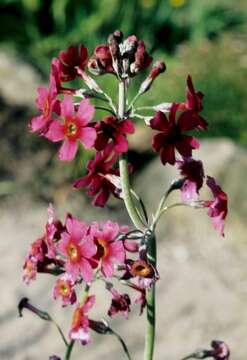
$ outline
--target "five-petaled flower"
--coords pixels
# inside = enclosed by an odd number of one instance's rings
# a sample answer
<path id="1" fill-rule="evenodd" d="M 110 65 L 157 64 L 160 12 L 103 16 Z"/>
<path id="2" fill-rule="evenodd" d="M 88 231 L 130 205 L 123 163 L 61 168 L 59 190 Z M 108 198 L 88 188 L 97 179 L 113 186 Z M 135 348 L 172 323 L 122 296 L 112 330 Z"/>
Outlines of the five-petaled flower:
<path id="1" fill-rule="evenodd" d="M 87 165 L 88 174 L 84 177 L 80 178 L 73 183 L 75 188 L 88 187 L 87 195 L 94 197 L 93 205 L 103 207 L 106 203 L 109 198 L 110 194 L 112 194 L 116 197 L 120 196 L 119 195 L 119 191 L 115 185 L 114 185 L 109 176 L 119 176 L 119 170 L 112 168 L 117 159 L 117 155 L 112 150 L 112 146 L 109 146 L 101 152 L 97 152 L 95 158 L 89 161 Z"/>
<path id="2" fill-rule="evenodd" d="M 94 240 L 95 244 L 97 247 L 97 252 L 94 257 L 95 260 L 99 262 L 99 264 L 102 274 L 106 277 L 112 277 L 114 270 L 114 263 L 119 263 L 120 264 L 124 262 L 125 258 L 125 250 L 122 241 L 116 239 L 121 230 L 118 224 L 110 221 L 108 221 L 102 224 L 94 223 L 93 222 L 90 228 L 90 234 Z"/>
<path id="3" fill-rule="evenodd" d="M 90 263 L 90 259 L 96 254 L 97 248 L 93 241 L 91 237 L 87 235 L 88 231 L 88 226 L 84 222 L 80 221 L 73 217 L 69 216 L 66 221 L 66 230 L 61 235 L 61 239 L 57 247 L 59 252 L 64 256 L 66 260 L 65 265 L 65 269 L 68 274 L 72 276 L 73 281 L 76 281 L 78 276 L 81 275 L 86 284 L 92 280 L 93 272 L 92 267 Z"/>
<path id="4" fill-rule="evenodd" d="M 207 184 L 208 186 L 211 190 L 214 197 L 214 199 L 212 200 L 204 201 L 203 203 L 203 207 L 208 208 L 208 215 L 212 218 L 213 226 L 219 231 L 222 236 L 224 236 L 224 230 L 225 220 L 228 210 L 228 202 L 227 195 L 215 181 L 213 177 L 207 176 Z"/>
<path id="5" fill-rule="evenodd" d="M 53 142 L 57 142 L 63 140 L 65 140 L 59 151 L 59 156 L 60 160 L 70 161 L 74 159 L 77 149 L 77 143 L 78 141 L 83 144 L 86 149 L 91 148 L 94 144 L 96 137 L 96 132 L 94 128 L 89 126 L 88 125 L 92 118 L 94 113 L 94 108 L 87 99 L 81 101 L 79 107 L 76 112 L 72 100 L 70 96 L 66 95 L 61 103 L 61 116 L 65 119 L 63 124 L 58 120 L 53 120 L 50 125 L 49 129 L 45 135 L 47 138 Z"/>
<path id="6" fill-rule="evenodd" d="M 57 279 L 54 289 L 53 294 L 54 299 L 56 299 L 60 297 L 62 301 L 62 306 L 65 306 L 70 304 L 74 304 L 76 301 L 76 295 L 75 291 L 73 287 L 75 283 L 74 282 L 70 274 L 65 273 L 64 275 Z"/>
<path id="7" fill-rule="evenodd" d="M 135 130 L 132 120 L 124 120 L 120 121 L 114 116 L 105 116 L 100 122 L 96 123 L 95 128 L 97 131 L 97 138 L 95 142 L 95 146 L 96 150 L 100 151 L 106 148 L 106 146 L 111 142 L 114 146 L 114 150 L 118 153 L 125 153 L 128 149 L 128 142 L 126 138 L 126 134 L 133 134 Z"/>
<path id="8" fill-rule="evenodd" d="M 88 296 L 84 304 L 85 305 L 77 305 L 77 306 L 73 314 L 73 316 L 71 328 L 69 333 L 69 337 L 74 340 L 79 340 L 83 346 L 84 345 L 89 344 L 91 340 L 89 332 L 89 320 L 87 315 L 88 311 L 92 308 L 95 302 L 95 295 L 90 295 L 92 296 Z"/>
<path id="9" fill-rule="evenodd" d="M 52 75 L 50 78 L 50 84 L 47 90 L 45 87 L 40 87 L 37 89 L 38 93 L 38 97 L 36 100 L 36 104 L 38 108 L 41 112 L 41 115 L 32 118 L 29 124 L 29 127 L 32 132 L 38 132 L 41 134 L 45 134 L 51 121 L 52 121 L 52 117 L 53 111 L 59 115 L 60 111 L 60 107 L 59 102 L 56 97 L 57 95 L 57 88 L 55 80 Z"/>
<path id="10" fill-rule="evenodd" d="M 155 116 L 150 122 L 151 128 L 160 132 L 154 136 L 152 145 L 154 150 L 155 151 L 160 153 L 160 157 L 163 165 L 169 164 L 174 165 L 176 161 L 175 153 L 175 149 L 184 157 L 190 157 L 192 154 L 192 150 L 199 148 L 199 143 L 195 137 L 190 136 L 183 134 L 189 131 L 195 129 L 197 125 L 195 118 L 191 117 L 191 113 L 188 111 L 183 112 L 176 120 L 176 115 L 179 105 L 174 103 L 171 108 L 168 120 L 164 113 L 158 111 Z"/>

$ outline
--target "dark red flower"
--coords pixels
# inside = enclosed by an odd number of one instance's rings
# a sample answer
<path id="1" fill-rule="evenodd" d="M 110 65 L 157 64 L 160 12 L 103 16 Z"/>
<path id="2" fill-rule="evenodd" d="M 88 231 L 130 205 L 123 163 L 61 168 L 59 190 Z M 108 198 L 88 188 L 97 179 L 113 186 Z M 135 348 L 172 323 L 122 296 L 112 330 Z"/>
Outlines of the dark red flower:
<path id="1" fill-rule="evenodd" d="M 61 64 L 61 80 L 64 81 L 71 81 L 75 79 L 77 75 L 77 67 L 81 69 L 82 70 L 84 70 L 87 64 L 88 53 L 86 48 L 83 44 L 78 46 L 71 46 L 66 50 L 68 51 L 61 51 L 59 55 L 59 59 Z"/>
<path id="2" fill-rule="evenodd" d="M 176 113 L 179 107 L 179 104 L 174 103 L 171 108 L 168 120 L 165 114 L 159 111 L 155 115 L 155 117 L 151 120 L 150 125 L 152 129 L 160 131 L 159 133 L 154 136 L 152 145 L 154 150 L 155 151 L 160 153 L 160 157 L 164 166 L 167 163 L 174 165 L 176 160 L 175 155 L 175 149 L 184 157 L 190 157 L 192 154 L 192 150 L 198 149 L 200 145 L 195 137 L 190 136 L 183 134 L 189 131 L 194 129 L 198 126 L 195 118 L 191 117 L 191 112 L 187 111 L 183 112 L 176 121 Z"/>
<path id="3" fill-rule="evenodd" d="M 109 46 L 106 44 L 101 44 L 95 48 L 93 56 L 89 59 L 88 66 L 91 71 L 96 75 L 98 75 L 106 73 L 110 73 L 114 72 L 113 66 L 112 57 Z"/>
<path id="4" fill-rule="evenodd" d="M 110 308 L 108 311 L 108 315 L 111 317 L 118 314 L 118 313 L 122 313 L 126 319 L 128 318 L 128 314 L 130 311 L 130 307 L 131 301 L 129 295 L 125 293 L 123 294 L 118 293 L 114 288 L 111 288 L 110 291 L 112 295 L 112 300 Z"/>
<path id="5" fill-rule="evenodd" d="M 194 160 L 193 158 L 184 158 L 183 161 L 178 161 L 178 167 L 182 176 L 184 176 L 184 182 L 182 183 L 181 190 L 182 200 L 184 201 L 197 200 L 199 191 L 203 184 L 204 174 L 203 166 L 202 162 L 198 160 Z"/>
<path id="6" fill-rule="evenodd" d="M 222 341 L 217 340 L 213 340 L 211 343 L 211 345 L 213 349 L 210 355 L 216 360 L 228 360 L 230 356 L 230 351 L 226 343 Z"/>
<path id="7" fill-rule="evenodd" d="M 133 134 L 135 130 L 133 124 L 131 120 L 126 120 L 120 121 L 114 116 L 105 116 L 100 122 L 96 123 L 95 128 L 97 132 L 97 137 L 95 142 L 95 146 L 96 150 L 100 151 L 106 148 L 109 142 L 113 144 L 114 148 L 117 153 L 123 153 L 128 151 L 128 142 L 126 138 L 126 134 Z"/>
<path id="8" fill-rule="evenodd" d="M 208 215 L 212 218 L 213 226 L 219 231 L 222 236 L 224 236 L 224 231 L 225 219 L 227 215 L 228 209 L 228 202 L 227 195 L 215 181 L 213 177 L 207 176 L 207 184 L 208 186 L 211 190 L 213 194 L 214 198 L 213 200 L 205 201 L 204 200 L 203 206 L 207 208 L 208 208 Z"/>
<path id="9" fill-rule="evenodd" d="M 119 176 L 119 172 L 117 169 L 113 169 L 113 165 L 114 165 L 117 159 L 117 155 L 112 151 L 113 147 L 109 146 L 101 152 L 97 152 L 95 158 L 89 161 L 87 165 L 88 173 L 87 175 L 77 180 L 74 184 L 75 188 L 88 187 L 87 195 L 95 197 L 93 201 L 93 205 L 103 207 L 107 201 L 111 193 L 118 198 L 118 190 L 111 180 L 111 176 Z"/>
<path id="10" fill-rule="evenodd" d="M 187 81 L 187 93 L 186 95 L 187 99 L 185 103 L 183 103 L 179 104 L 179 109 L 184 110 L 188 110 L 192 112 L 191 116 L 195 117 L 196 118 L 198 123 L 197 128 L 200 130 L 205 130 L 207 127 L 207 121 L 198 114 L 203 110 L 202 101 L 204 95 L 203 93 L 199 91 L 195 91 L 194 85 L 193 84 L 192 77 L 188 74 Z"/>

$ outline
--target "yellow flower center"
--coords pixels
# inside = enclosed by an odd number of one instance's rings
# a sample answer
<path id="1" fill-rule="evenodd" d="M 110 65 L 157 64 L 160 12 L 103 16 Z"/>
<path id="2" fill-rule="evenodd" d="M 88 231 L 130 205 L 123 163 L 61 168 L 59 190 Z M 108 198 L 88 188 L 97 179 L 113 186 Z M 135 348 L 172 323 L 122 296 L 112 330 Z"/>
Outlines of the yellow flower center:
<path id="1" fill-rule="evenodd" d="M 44 111 L 43 112 L 45 117 L 48 117 L 50 110 L 50 105 L 47 97 L 45 100 L 44 107 Z"/>
<path id="2" fill-rule="evenodd" d="M 65 133 L 67 137 L 72 138 L 76 136 L 78 131 L 78 127 L 76 123 L 73 121 L 69 121 L 69 122 L 65 124 Z"/>
<path id="3" fill-rule="evenodd" d="M 68 244 L 66 249 L 68 256 L 71 261 L 71 262 L 75 263 L 79 261 L 80 259 L 80 250 L 77 244 L 73 243 L 74 242 L 69 242 L 69 244 Z"/>
<path id="4" fill-rule="evenodd" d="M 148 277 L 152 276 L 153 271 L 152 267 L 143 260 L 136 260 L 131 267 L 131 271 L 134 276 Z"/>
<path id="5" fill-rule="evenodd" d="M 61 282 L 59 285 L 59 291 L 62 296 L 66 296 L 69 295 L 69 290 L 70 292 L 69 286 L 66 282 L 62 281 Z"/>

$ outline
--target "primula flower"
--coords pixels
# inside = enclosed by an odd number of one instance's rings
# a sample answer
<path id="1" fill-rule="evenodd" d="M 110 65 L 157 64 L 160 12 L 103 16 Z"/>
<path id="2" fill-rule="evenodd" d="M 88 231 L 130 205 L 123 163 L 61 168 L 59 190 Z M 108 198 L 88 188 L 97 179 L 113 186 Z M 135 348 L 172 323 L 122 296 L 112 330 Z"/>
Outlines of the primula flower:
<path id="1" fill-rule="evenodd" d="M 97 138 L 95 142 L 95 146 L 96 150 L 100 151 L 106 148 L 110 141 L 114 145 L 114 149 L 118 154 L 128 151 L 128 142 L 126 138 L 126 134 L 133 134 L 135 130 L 133 124 L 131 120 L 126 120 L 120 121 L 114 116 L 106 116 L 98 123 L 96 123 L 95 128 L 97 131 Z"/>
<path id="2" fill-rule="evenodd" d="M 61 232 L 65 230 L 65 228 L 63 224 L 62 224 L 60 220 L 55 220 L 54 217 L 54 210 L 52 204 L 50 204 L 48 208 L 48 220 L 45 227 L 45 232 L 44 239 L 47 246 L 47 257 L 52 259 L 55 258 L 56 254 L 56 245 L 59 240 L 60 240 L 61 236 Z"/>
<path id="3" fill-rule="evenodd" d="M 93 57 L 91 58 L 94 59 L 97 63 L 98 69 L 104 72 L 110 73 L 114 71 L 113 69 L 111 52 L 110 51 L 109 46 L 105 44 L 101 44 L 95 48 Z"/>
<path id="4" fill-rule="evenodd" d="M 130 307 L 131 301 L 129 296 L 127 293 L 121 294 L 115 289 L 111 287 L 110 291 L 112 295 L 112 300 L 110 308 L 108 311 L 108 314 L 111 318 L 119 313 L 120 313 L 127 319 L 130 311 Z"/>
<path id="5" fill-rule="evenodd" d="M 215 229 L 219 231 L 222 236 L 224 236 L 224 231 L 225 219 L 227 215 L 228 209 L 228 202 L 227 195 L 215 181 L 213 177 L 207 176 L 207 184 L 208 186 L 211 190 L 214 197 L 214 199 L 213 200 L 205 201 L 203 203 L 203 207 L 208 208 L 208 214 L 212 219 L 213 225 Z"/>
<path id="6" fill-rule="evenodd" d="M 77 69 L 77 67 L 82 70 L 84 70 L 87 64 L 87 60 L 88 54 L 86 47 L 83 45 L 79 45 L 81 46 L 71 46 L 66 50 L 68 51 L 61 51 L 59 55 L 59 59 L 61 64 L 61 80 L 64 81 L 71 81 L 75 79 L 78 74 Z"/>
<path id="7" fill-rule="evenodd" d="M 187 110 L 191 111 L 191 116 L 193 116 L 196 120 L 198 124 L 197 123 L 197 128 L 200 130 L 204 130 L 207 128 L 207 124 L 206 120 L 202 118 L 199 114 L 203 109 L 202 102 L 204 95 L 203 93 L 199 91 L 197 92 L 195 91 L 193 83 L 192 78 L 189 74 L 187 80 L 187 101 L 184 103 L 179 104 L 179 109 L 182 110 Z"/>
<path id="8" fill-rule="evenodd" d="M 203 166 L 202 162 L 198 160 L 194 160 L 193 158 L 184 158 L 183 161 L 177 161 L 178 167 L 182 176 L 184 176 L 184 181 L 180 190 L 181 190 L 181 196 L 183 201 L 185 202 L 197 200 L 198 198 L 199 191 L 203 184 L 204 174 Z"/>
<path id="9" fill-rule="evenodd" d="M 76 301 L 76 295 L 75 291 L 73 287 L 74 286 L 74 282 L 69 274 L 64 274 L 64 275 L 57 279 L 54 289 L 53 294 L 54 299 L 57 299 L 59 296 L 62 300 L 62 306 L 65 306 L 70 304 L 74 304 Z"/>
<path id="10" fill-rule="evenodd" d="M 38 97 L 36 100 L 36 104 L 38 108 L 42 114 L 31 119 L 30 124 L 29 122 L 29 127 L 32 132 L 38 132 L 44 134 L 46 131 L 50 122 L 52 121 L 52 113 L 55 112 L 59 115 L 60 110 L 59 106 L 59 102 L 56 98 L 57 94 L 57 89 L 55 80 L 52 76 L 50 79 L 50 84 L 48 90 L 44 87 L 40 87 L 37 89 L 38 93 Z"/>
<path id="11" fill-rule="evenodd" d="M 145 44 L 143 40 L 139 40 L 137 44 L 137 46 L 135 54 L 135 60 L 134 64 L 131 65 L 131 71 L 136 73 L 140 71 L 144 70 L 150 65 L 152 61 L 152 57 L 147 53 L 145 48 Z"/>
<path id="12" fill-rule="evenodd" d="M 73 281 L 75 281 L 80 274 L 86 283 L 91 282 L 93 273 L 92 268 L 89 260 L 97 253 L 97 248 L 92 239 L 87 234 L 88 228 L 84 222 L 80 221 L 73 217 L 68 217 L 66 221 L 66 231 L 61 234 L 61 239 L 58 244 L 58 251 L 66 257 L 65 268 L 66 272 L 72 277 Z"/>
<path id="13" fill-rule="evenodd" d="M 71 328 L 69 333 L 69 337 L 74 340 L 79 340 L 83 346 L 84 345 L 89 344 L 91 340 L 89 332 L 89 320 L 87 314 L 90 309 L 91 309 L 95 302 L 95 296 L 89 296 L 83 306 L 78 305 L 75 310 L 73 316 Z"/>
<path id="14" fill-rule="evenodd" d="M 84 146 L 87 149 L 91 148 L 94 144 L 96 137 L 96 132 L 94 128 L 88 126 L 88 124 L 92 118 L 94 113 L 94 108 L 87 99 L 82 100 L 77 111 L 75 111 L 71 96 L 65 96 L 63 101 L 61 103 L 61 114 L 64 119 L 64 124 L 57 120 L 53 120 L 49 127 L 48 132 L 44 135 L 53 142 L 57 142 L 63 140 L 65 140 L 59 151 L 59 156 L 60 160 L 69 161 L 73 160 L 75 156 L 78 146 L 77 141 L 81 142 Z"/>
<path id="15" fill-rule="evenodd" d="M 94 257 L 95 261 L 100 262 L 100 267 L 101 271 L 105 277 L 112 277 L 114 270 L 114 263 L 119 263 L 120 264 L 124 262 L 125 258 L 125 250 L 122 241 L 116 240 L 117 237 L 121 230 L 118 224 L 108 221 L 100 225 L 95 222 L 91 224 L 90 231 L 90 235 L 93 237 L 95 245 L 97 246 L 97 252 Z"/>
<path id="16" fill-rule="evenodd" d="M 191 116 L 191 114 L 187 111 L 183 113 L 176 119 L 176 113 L 178 109 L 179 104 L 173 104 L 170 111 L 168 120 L 165 114 L 159 111 L 156 114 L 154 118 L 150 121 L 150 125 L 152 129 L 160 131 L 159 133 L 154 136 L 152 145 L 154 150 L 155 151 L 160 153 L 160 157 L 163 165 L 169 164 L 174 165 L 176 160 L 175 155 L 175 149 L 184 157 L 190 157 L 192 154 L 192 150 L 199 148 L 199 144 L 196 138 L 183 134 L 196 128 L 197 124 Z"/>
<path id="17" fill-rule="evenodd" d="M 117 159 L 117 155 L 112 152 L 112 146 L 108 146 L 103 152 L 97 152 L 95 158 L 89 161 L 87 165 L 88 174 L 74 182 L 74 188 L 88 187 L 87 195 L 95 197 L 93 201 L 93 205 L 103 207 L 106 203 L 111 193 L 116 197 L 118 197 L 118 190 L 115 185 L 111 182 L 109 177 L 106 176 L 111 175 L 119 176 L 119 171 L 113 168 L 113 166 Z"/>
<path id="18" fill-rule="evenodd" d="M 34 258 L 27 256 L 25 259 L 25 261 L 23 267 L 23 281 L 28 285 L 29 285 L 31 281 L 35 280 L 37 275 L 37 260 Z"/>

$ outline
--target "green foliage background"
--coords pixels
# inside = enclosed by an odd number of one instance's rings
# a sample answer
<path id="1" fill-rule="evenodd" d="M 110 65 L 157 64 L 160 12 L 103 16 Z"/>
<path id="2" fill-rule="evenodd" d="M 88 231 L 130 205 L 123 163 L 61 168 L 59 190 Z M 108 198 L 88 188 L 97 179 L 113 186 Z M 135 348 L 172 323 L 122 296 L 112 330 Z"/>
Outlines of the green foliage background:
<path id="1" fill-rule="evenodd" d="M 0 0 L 0 36 L 1 46 L 13 47 L 21 56 L 31 63 L 47 78 L 51 58 L 71 43 L 83 43 L 92 51 L 95 45 L 105 41 L 109 33 L 118 28 L 128 35 L 134 33 L 140 38 L 144 39 L 154 58 L 160 58 L 166 61 L 168 68 L 167 72 L 157 82 L 150 93 L 139 102 L 154 103 L 184 99 L 185 80 L 188 73 L 192 74 L 197 88 L 205 93 L 205 116 L 210 122 L 210 136 L 227 136 L 232 138 L 243 145 L 247 145 L 246 113 L 247 107 L 247 88 L 246 84 L 247 76 L 247 32 L 245 23 L 247 19 L 247 1 L 241 0 L 99 0 Z M 114 93 L 114 85 L 109 77 L 101 79 L 111 87 L 110 92 Z"/>

